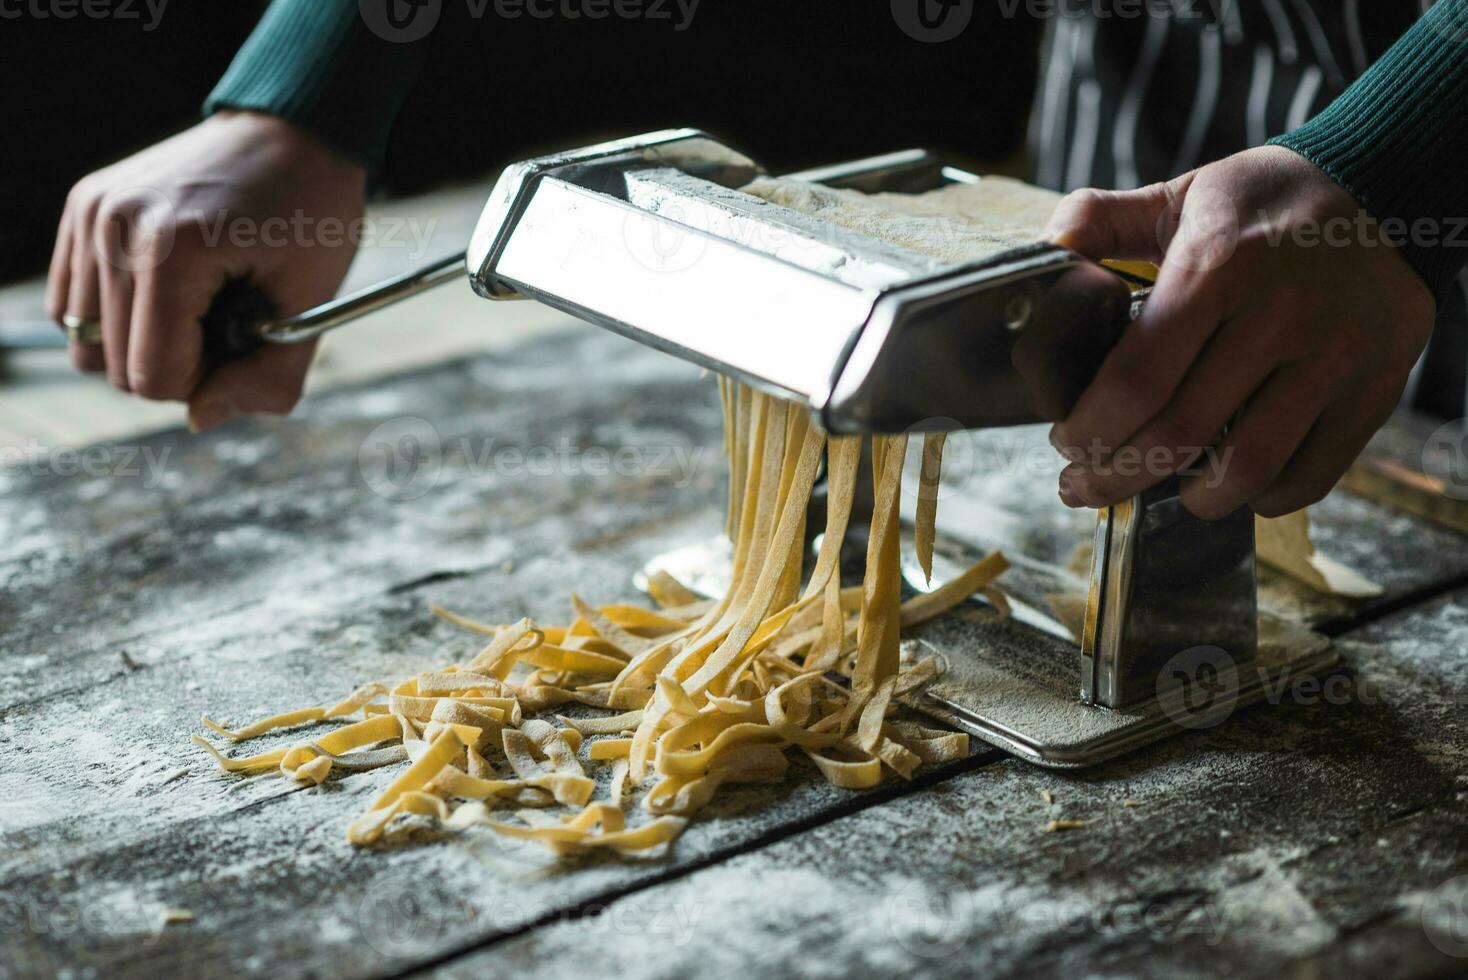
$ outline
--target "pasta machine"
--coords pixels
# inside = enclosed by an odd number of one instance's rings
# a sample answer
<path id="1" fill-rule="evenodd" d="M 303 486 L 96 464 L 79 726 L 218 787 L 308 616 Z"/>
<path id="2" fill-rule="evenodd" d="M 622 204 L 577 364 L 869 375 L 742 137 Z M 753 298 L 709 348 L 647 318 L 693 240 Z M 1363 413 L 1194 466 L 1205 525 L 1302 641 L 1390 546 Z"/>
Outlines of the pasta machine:
<path id="1" fill-rule="evenodd" d="M 672 130 L 515 164 L 500 177 L 474 234 L 466 263 L 475 291 L 489 299 L 528 297 L 804 405 L 829 432 L 843 434 L 1010 426 L 1062 418 L 1145 299 L 1119 276 L 1061 247 L 1034 243 L 982 261 L 949 266 L 737 191 L 761 172 L 752 160 L 700 132 Z M 1210 726 L 1299 673 L 1318 671 L 1334 663 L 1334 651 L 1313 647 L 1262 656 L 1258 645 L 1253 516 L 1246 510 L 1209 524 L 1185 511 L 1170 481 L 1099 514 L 1081 642 L 1015 617 L 991 628 L 952 616 L 917 631 L 910 640 L 939 652 L 947 670 L 926 689 L 919 707 L 972 735 L 1044 766 L 1069 767 L 1095 763 L 1183 728 Z M 870 192 L 922 192 L 950 182 L 981 179 L 920 150 L 789 174 L 795 179 Z"/>
<path id="2" fill-rule="evenodd" d="M 944 263 L 738 191 L 762 171 L 752 160 L 701 132 L 676 129 L 515 163 L 503 172 L 487 201 L 466 254 L 288 321 L 238 329 L 231 345 L 303 339 L 415 290 L 467 273 L 475 292 L 494 301 L 527 297 L 804 405 L 831 434 L 1003 428 L 1062 418 L 1145 299 L 1145 288 L 1058 246 L 1038 242 L 969 264 Z M 905 639 L 937 652 L 947 666 L 914 706 L 1031 762 L 1056 768 L 1093 764 L 1185 728 L 1207 727 L 1301 675 L 1333 666 L 1335 652 L 1313 646 L 1263 653 L 1258 641 L 1253 516 L 1246 510 L 1210 524 L 1183 509 L 1173 480 L 1099 513 L 1080 643 L 1040 614 L 983 622 L 950 613 Z M 805 181 L 870 192 L 915 193 L 979 178 L 922 151 L 909 151 L 786 175 Z M 670 570 L 694 583 L 716 549 L 695 545 Z"/>

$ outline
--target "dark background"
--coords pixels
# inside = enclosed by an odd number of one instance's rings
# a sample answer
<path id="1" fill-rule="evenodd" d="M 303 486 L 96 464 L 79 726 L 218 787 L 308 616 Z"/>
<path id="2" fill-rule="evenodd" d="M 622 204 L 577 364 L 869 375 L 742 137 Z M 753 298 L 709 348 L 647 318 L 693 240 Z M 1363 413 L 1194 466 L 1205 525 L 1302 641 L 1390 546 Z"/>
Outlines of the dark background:
<path id="1" fill-rule="evenodd" d="M 897 27 L 888 0 L 701 0 L 689 29 L 676 33 L 673 21 L 496 19 L 468 17 L 463 0 L 446 0 L 428 65 L 397 123 L 381 183 L 386 192 L 417 191 L 451 179 L 482 177 L 510 161 L 544 151 L 671 126 L 698 126 L 716 133 L 777 171 L 922 144 L 980 165 L 1010 159 L 1019 150 L 1035 78 L 1038 25 L 1022 16 L 1006 20 L 991 0 L 976 0 L 972 24 L 954 41 L 923 44 Z M 65 194 L 78 177 L 194 122 L 203 100 L 264 7 L 258 0 L 170 0 L 155 31 L 144 32 L 146 17 L 131 21 L 21 17 L 0 20 L 0 69 L 7 82 L 0 118 L 0 282 L 44 271 Z"/>

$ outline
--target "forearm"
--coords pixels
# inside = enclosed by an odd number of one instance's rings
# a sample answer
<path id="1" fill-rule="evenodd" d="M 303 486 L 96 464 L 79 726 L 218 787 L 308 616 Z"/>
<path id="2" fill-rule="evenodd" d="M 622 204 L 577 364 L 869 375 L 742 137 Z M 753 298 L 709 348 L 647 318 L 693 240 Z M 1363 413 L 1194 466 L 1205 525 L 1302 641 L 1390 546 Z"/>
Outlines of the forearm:
<path id="1" fill-rule="evenodd" d="M 426 57 L 427 38 L 397 41 L 383 39 L 364 20 L 357 0 L 275 0 L 206 102 L 206 115 L 222 109 L 248 109 L 280 116 L 375 173 L 381 164 L 393 122 Z"/>
<path id="2" fill-rule="evenodd" d="M 1450 284 L 1468 260 L 1468 133 L 1468 0 L 1441 0 L 1354 84 L 1319 115 L 1296 130 L 1271 141 L 1300 153 L 1340 184 L 1381 223 L 1382 236 L 1396 244 L 1441 302 Z"/>

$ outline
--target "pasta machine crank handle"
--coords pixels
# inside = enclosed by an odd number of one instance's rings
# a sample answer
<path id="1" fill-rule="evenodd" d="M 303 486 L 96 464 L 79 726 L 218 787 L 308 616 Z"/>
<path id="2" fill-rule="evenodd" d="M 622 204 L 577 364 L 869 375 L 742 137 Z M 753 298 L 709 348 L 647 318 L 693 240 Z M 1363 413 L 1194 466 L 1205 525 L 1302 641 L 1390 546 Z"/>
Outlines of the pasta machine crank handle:
<path id="1" fill-rule="evenodd" d="M 250 355 L 266 343 L 281 344 L 306 342 L 395 303 L 467 274 L 464 253 L 460 252 L 284 319 L 278 319 L 274 301 L 260 286 L 247 278 L 231 279 L 219 290 L 200 322 L 203 330 L 204 356 L 210 364 Z M 101 343 L 100 325 L 93 322 L 81 325 L 73 334 L 81 343 Z"/>

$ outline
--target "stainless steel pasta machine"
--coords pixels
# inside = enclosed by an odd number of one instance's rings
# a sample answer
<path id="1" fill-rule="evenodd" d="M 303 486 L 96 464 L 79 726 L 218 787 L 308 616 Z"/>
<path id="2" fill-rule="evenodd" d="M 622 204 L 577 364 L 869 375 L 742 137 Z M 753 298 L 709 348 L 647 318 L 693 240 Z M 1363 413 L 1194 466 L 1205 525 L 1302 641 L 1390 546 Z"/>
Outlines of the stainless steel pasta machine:
<path id="1" fill-rule="evenodd" d="M 487 299 L 532 299 L 807 406 L 823 427 L 837 434 L 1004 427 L 1062 418 L 1146 296 L 1142 287 L 1053 244 L 1030 244 L 979 262 L 950 265 L 739 192 L 761 170 L 752 160 L 703 133 L 678 129 L 592 146 L 511 165 L 497 180 L 466 253 L 286 322 L 232 324 L 229 349 L 305 339 L 409 293 L 467 272 L 474 291 Z M 1213 524 L 1197 520 L 1180 505 L 1175 480 L 1099 513 L 1080 645 L 1034 607 L 999 624 L 948 615 L 908 639 L 940 653 L 948 669 L 922 693 L 920 709 L 1041 766 L 1090 765 L 1179 730 L 1209 726 L 1299 675 L 1333 665 L 1334 651 L 1313 646 L 1262 652 L 1258 643 L 1253 518 L 1246 510 Z M 919 150 L 829 166 L 787 176 L 837 187 L 913 193 L 980 179 Z M 699 546 L 684 552 L 679 573 L 705 560 L 717 550 Z"/>

